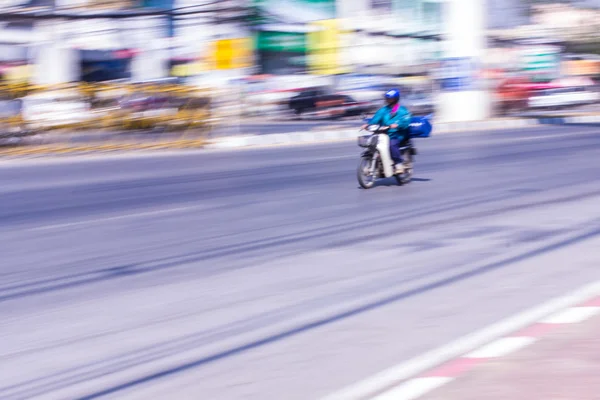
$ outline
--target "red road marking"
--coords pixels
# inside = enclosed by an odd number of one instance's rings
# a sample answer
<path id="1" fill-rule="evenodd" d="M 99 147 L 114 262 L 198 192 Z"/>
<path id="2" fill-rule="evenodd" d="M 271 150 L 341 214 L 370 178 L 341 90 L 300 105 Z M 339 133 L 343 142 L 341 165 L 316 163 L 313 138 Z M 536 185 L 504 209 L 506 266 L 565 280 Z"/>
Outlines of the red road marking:
<path id="1" fill-rule="evenodd" d="M 425 374 L 424 377 L 456 377 L 472 369 L 478 365 L 484 363 L 487 359 L 483 359 L 467 358 L 463 357 L 452 361 L 437 368 Z"/>
<path id="2" fill-rule="evenodd" d="M 584 307 L 600 307 L 600 297 L 598 297 L 585 303 L 580 306 Z"/>
<path id="3" fill-rule="evenodd" d="M 538 337 L 546 335 L 550 331 L 559 327 L 560 325 L 555 324 L 537 323 L 514 333 L 509 336 L 514 337 Z"/>

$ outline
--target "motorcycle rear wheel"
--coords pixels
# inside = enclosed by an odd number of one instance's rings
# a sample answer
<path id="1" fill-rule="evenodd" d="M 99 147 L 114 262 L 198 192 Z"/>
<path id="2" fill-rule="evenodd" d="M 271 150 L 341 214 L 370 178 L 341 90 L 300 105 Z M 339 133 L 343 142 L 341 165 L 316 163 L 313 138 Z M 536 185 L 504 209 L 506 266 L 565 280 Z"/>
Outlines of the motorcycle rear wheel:
<path id="1" fill-rule="evenodd" d="M 411 151 L 407 150 L 408 151 L 404 151 L 402 155 L 404 160 L 404 173 L 400 175 L 395 176 L 397 181 L 399 185 L 404 185 L 410 183 L 412 179 L 413 175 L 413 157 Z"/>

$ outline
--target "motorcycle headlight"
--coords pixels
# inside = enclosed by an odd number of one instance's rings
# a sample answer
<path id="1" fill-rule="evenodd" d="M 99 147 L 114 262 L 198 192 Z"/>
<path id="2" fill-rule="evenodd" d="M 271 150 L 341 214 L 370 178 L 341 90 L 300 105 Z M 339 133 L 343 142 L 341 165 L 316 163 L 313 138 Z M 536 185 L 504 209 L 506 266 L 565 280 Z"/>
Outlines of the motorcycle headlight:
<path id="1" fill-rule="evenodd" d="M 369 125 L 367 128 L 368 131 L 372 132 L 376 132 L 379 128 L 381 126 L 377 125 Z"/>

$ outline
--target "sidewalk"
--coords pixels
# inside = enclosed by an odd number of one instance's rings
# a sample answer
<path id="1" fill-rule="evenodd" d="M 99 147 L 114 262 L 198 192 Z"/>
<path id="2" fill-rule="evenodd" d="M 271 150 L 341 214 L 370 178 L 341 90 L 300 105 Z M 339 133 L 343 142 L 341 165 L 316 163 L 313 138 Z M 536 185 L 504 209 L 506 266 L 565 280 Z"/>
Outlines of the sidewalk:
<path id="1" fill-rule="evenodd" d="M 214 149 L 223 149 L 305 144 L 316 144 L 334 142 L 355 141 L 358 135 L 358 129 L 348 124 L 340 124 L 326 126 L 312 127 L 298 131 L 290 131 L 289 127 L 278 133 L 248 134 L 242 131 L 230 137 L 223 132 L 213 131 L 206 136 L 195 132 L 171 132 L 167 133 L 145 132 L 127 132 L 77 131 L 56 132 L 18 139 L 0 140 L 0 156 L 22 156 L 71 153 L 91 153 L 120 151 L 183 149 L 203 148 Z M 434 123 L 433 135 L 467 132 L 536 128 L 546 125 L 600 124 L 600 115 L 590 115 L 588 116 L 566 117 L 500 119 L 463 123 Z M 278 125 L 274 124 L 270 129 L 276 129 Z"/>
<path id="2" fill-rule="evenodd" d="M 340 141 L 356 140 L 357 134 L 357 128 L 331 130 L 325 129 L 282 134 L 247 135 L 234 137 L 225 137 L 210 141 L 207 147 L 216 149 L 227 148 L 235 148 L 299 144 L 313 144 Z M 433 123 L 433 135 L 458 133 L 462 132 L 485 131 L 538 128 L 544 125 L 561 125 L 600 124 L 600 115 L 590 115 L 586 116 L 563 117 L 500 119 L 473 122 L 451 123 Z"/>
<path id="3" fill-rule="evenodd" d="M 0 140 L 0 156 L 41 156 L 49 154 L 96 153 L 124 151 L 161 150 L 202 148 L 207 142 L 203 136 L 196 133 L 176 132 L 155 133 L 149 131 L 127 132 L 75 131 L 59 131 L 27 137 L 14 139 Z"/>
<path id="4" fill-rule="evenodd" d="M 422 400 L 600 400 L 600 314 L 596 313 L 593 317 L 581 323 L 548 325 L 549 331 L 540 333 L 539 341 L 525 348 L 505 357 L 496 358 L 486 361 L 485 365 L 473 366 L 470 372 L 420 398 Z"/>

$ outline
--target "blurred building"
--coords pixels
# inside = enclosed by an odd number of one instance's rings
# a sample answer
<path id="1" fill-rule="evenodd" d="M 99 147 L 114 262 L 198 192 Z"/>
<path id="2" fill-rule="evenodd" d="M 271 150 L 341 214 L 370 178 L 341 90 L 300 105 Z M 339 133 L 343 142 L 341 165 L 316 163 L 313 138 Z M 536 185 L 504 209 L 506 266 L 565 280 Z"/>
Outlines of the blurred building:
<path id="1" fill-rule="evenodd" d="M 530 12 L 529 7 L 530 3 L 522 0 L 504 0 L 500 1 L 487 1 L 488 16 L 488 29 L 508 29 L 528 24 L 530 20 Z"/>
<path id="2" fill-rule="evenodd" d="M 575 0 L 571 2 L 573 6 L 584 8 L 600 8 L 600 0 Z"/>
<path id="3" fill-rule="evenodd" d="M 388 73 L 392 74 L 409 73 L 409 68 L 440 56 L 436 41 L 424 37 L 438 35 L 442 18 L 442 0 L 325 0 L 314 1 L 300 0 L 254 0 L 255 17 L 254 24 L 258 60 L 261 72 L 280 74 L 307 72 L 326 75 L 345 72 L 366 73 Z"/>
<path id="4" fill-rule="evenodd" d="M 209 81 L 214 82 L 238 78 L 256 72 L 254 68 L 253 43 L 249 22 L 249 5 L 247 0 L 224 0 L 217 2 L 213 0 L 174 0 L 173 7 L 176 11 L 184 14 L 173 21 L 173 34 L 170 47 L 171 61 L 170 74 L 177 76 L 202 81 Z"/>
<path id="5" fill-rule="evenodd" d="M 441 44 L 445 0 L 221 0 L 21 0 L 5 0 L 3 10 L 30 9 L 67 12 L 75 17 L 60 20 L 45 18 L 19 20 L 12 18 L 0 27 L 1 64 L 6 66 L 34 62 L 40 65 L 37 81 L 133 79 L 138 81 L 173 76 L 200 81 L 218 82 L 239 78 L 250 74 L 331 76 L 346 73 L 369 75 L 415 75 L 428 73 L 444 54 Z M 569 8 L 555 9 L 538 7 L 533 19 L 531 10 L 523 0 L 504 0 L 487 2 L 486 17 L 489 36 L 512 40 L 517 37 L 558 36 L 561 29 L 572 34 L 597 29 L 598 14 L 593 11 Z M 582 0 L 571 2 L 590 7 L 599 6 L 600 1 Z M 501 51 L 493 56 L 497 64 L 504 62 Z M 146 9 L 156 11 L 156 15 L 140 16 Z M 93 13 L 95 18 L 85 19 Z"/>
<path id="6" fill-rule="evenodd" d="M 20 78 L 27 78 L 29 75 L 28 65 L 32 56 L 32 50 L 35 37 L 34 22 L 27 20 L 12 19 L 1 23 L 0 24 L 0 77 L 5 79 Z M 0 8 L 0 12 L 3 10 L 8 10 L 34 6 L 41 3 L 37 1 L 8 0 Z"/>
<path id="7" fill-rule="evenodd" d="M 33 0 L 26 2 L 13 2 L 9 11 L 16 13 L 21 12 L 23 16 L 22 20 L 11 17 L 3 27 L 0 36 L 1 45 L 26 48 L 27 62 L 35 65 L 32 80 L 39 83 L 53 83 L 83 80 L 95 81 L 102 80 L 158 78 L 165 75 L 167 69 L 163 66 L 164 62 L 156 54 L 162 46 L 161 39 L 166 35 L 164 30 L 168 27 L 160 17 L 122 19 L 127 12 L 135 13 L 134 6 L 142 9 L 146 6 L 138 1 L 108 0 Z M 52 16 L 56 13 L 70 16 L 58 19 Z M 107 18 L 98 18 L 99 14 Z M 86 17 L 95 14 L 94 18 Z M 148 55 L 155 56 L 149 59 Z"/>

